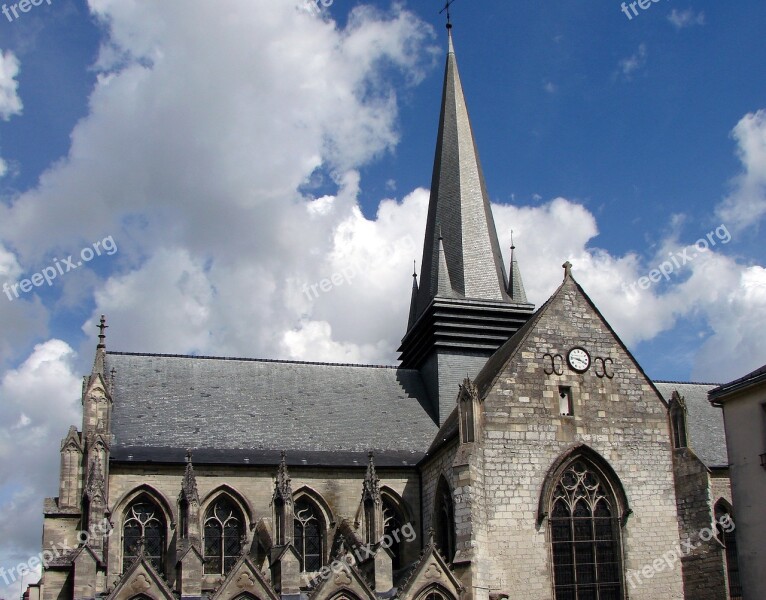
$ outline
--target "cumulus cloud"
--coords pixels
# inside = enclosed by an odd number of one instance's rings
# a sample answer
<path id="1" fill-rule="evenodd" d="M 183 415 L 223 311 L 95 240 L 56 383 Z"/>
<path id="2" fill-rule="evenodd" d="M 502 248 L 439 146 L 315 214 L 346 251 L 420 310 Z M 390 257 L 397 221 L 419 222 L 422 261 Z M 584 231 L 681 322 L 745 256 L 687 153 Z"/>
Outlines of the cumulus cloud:
<path id="1" fill-rule="evenodd" d="M 68 343 L 54 339 L 36 346 L 31 354 L 18 368 L 6 371 L 0 382 L 0 510 L 5 517 L 0 523 L 0 536 L 3 541 L 2 566 L 7 568 L 27 559 L 34 553 L 39 552 L 40 534 L 41 502 L 43 496 L 56 496 L 58 489 L 59 443 L 66 433 L 69 425 L 81 423 L 79 412 L 81 380 L 73 371 L 74 352 Z"/>
<path id="2" fill-rule="evenodd" d="M 683 10 L 679 10 L 674 8 L 668 16 L 668 21 L 670 21 L 676 29 L 681 29 L 697 25 L 705 25 L 705 15 L 703 11 L 696 13 L 691 8 Z"/>
<path id="3" fill-rule="evenodd" d="M 0 118 L 7 121 L 11 116 L 21 114 L 23 108 L 23 104 L 17 92 L 18 88 L 18 81 L 15 80 L 19 73 L 20 64 L 16 56 L 10 51 L 0 52 Z"/>
<path id="4" fill-rule="evenodd" d="M 415 85 L 434 64 L 430 28 L 399 5 L 388 12 L 358 7 L 343 28 L 332 20 L 332 6 L 318 15 L 296 9 L 296 3 L 229 0 L 225 6 L 176 0 L 139 4 L 113 0 L 90 0 L 91 10 L 104 25 L 105 37 L 98 61 L 99 76 L 89 100 L 89 114 L 74 127 L 69 155 L 43 173 L 39 184 L 0 209 L 0 283 L 111 234 L 120 251 L 105 265 L 84 268 L 60 280 L 45 303 L 35 295 L 7 302 L 0 295 L 1 359 L 24 359 L 1 378 L 4 407 L 1 451 L 9 453 L 31 429 L 42 432 L 34 463 L 21 465 L 35 476 L 21 482 L 5 472 L 3 483 L 7 510 L 21 511 L 24 535 L 6 523 L 2 539 L 18 539 L 31 552 L 39 542 L 39 496 L 55 494 L 57 446 L 69 423 L 78 423 L 79 367 L 73 349 L 53 339 L 19 355 L 21 336 L 46 338 L 48 319 L 74 307 L 87 305 L 80 356 L 92 356 L 95 325 L 100 314 L 109 316 L 108 346 L 114 350 L 227 355 L 391 364 L 406 325 L 413 259 L 420 260 L 429 192 L 420 188 L 380 202 L 374 217 L 364 216 L 358 204 L 363 167 L 399 143 L 397 82 Z M 765 345 L 749 311 L 763 311 L 764 268 L 741 266 L 717 249 L 694 261 L 674 281 L 631 292 L 625 288 L 685 244 L 673 236 L 660 243 L 654 256 L 614 255 L 598 247 L 597 218 L 584 206 L 571 198 L 537 199 L 534 207 L 493 206 L 504 249 L 512 229 L 529 297 L 539 306 L 561 282 L 563 260 L 574 262 L 575 275 L 627 343 L 650 340 L 691 315 L 702 315 L 712 330 L 696 362 L 698 370 L 731 366 L 715 358 L 714 347 L 749 348 L 762 357 Z M 735 215 L 761 214 L 762 187 L 763 115 L 755 112 L 734 130 L 745 167 L 723 209 Z M 626 79 L 644 66 L 648 52 L 644 44 L 619 66 Z M 311 191 L 321 179 L 331 190 L 316 198 Z M 539 231 L 566 231 L 566 235 L 539 235 Z M 711 277 L 719 277 L 723 285 L 710 286 Z M 56 399 L 55 410 L 40 410 Z"/>
<path id="5" fill-rule="evenodd" d="M 21 114 L 23 107 L 22 102 L 17 92 L 18 88 L 18 81 L 16 81 L 19 71 L 20 64 L 14 53 L 8 51 L 4 52 L 0 51 L 0 118 L 6 121 L 12 116 Z M 9 168 L 7 163 L 4 159 L 0 158 L 0 179 L 4 177 L 8 172 Z"/>
<path id="6" fill-rule="evenodd" d="M 738 155 L 742 163 L 743 171 L 732 181 L 732 191 L 717 209 L 717 213 L 723 221 L 737 231 L 759 223 L 766 212 L 766 110 L 762 109 L 745 115 L 738 123 L 732 132 L 732 136 L 737 144 Z"/>

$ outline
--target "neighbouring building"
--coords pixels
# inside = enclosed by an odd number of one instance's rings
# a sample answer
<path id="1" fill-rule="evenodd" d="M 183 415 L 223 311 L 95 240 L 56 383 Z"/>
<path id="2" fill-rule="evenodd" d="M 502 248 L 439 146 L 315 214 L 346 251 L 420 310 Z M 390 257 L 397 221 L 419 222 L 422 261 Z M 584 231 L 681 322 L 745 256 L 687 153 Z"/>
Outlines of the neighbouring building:
<path id="1" fill-rule="evenodd" d="M 763 569 L 766 556 L 766 365 L 740 378 L 709 391 L 710 403 L 723 409 L 731 477 L 731 484 L 736 510 L 736 544 L 741 572 L 742 596 L 743 600 L 761 600 L 766 598 L 766 574 Z"/>
<path id="2" fill-rule="evenodd" d="M 50 561 L 29 600 L 107 599 L 112 600 L 373 600 L 381 597 L 408 600 L 625 600 L 725 600 L 731 596 L 724 544 L 717 533 L 687 553 L 677 549 L 681 541 L 715 529 L 716 510 L 732 511 L 720 412 L 703 402 L 710 385 L 651 382 L 564 263 L 562 283 L 539 309 L 528 302 L 513 249 L 508 270 L 504 266 L 450 36 L 420 277 L 415 277 L 398 367 L 113 352 L 106 349 L 103 318 L 92 373 L 84 379 L 82 428 L 71 427 L 61 445 L 60 495 L 44 502 L 44 548 L 76 539 L 78 531 L 94 531 L 74 549 Z M 110 535 L 97 535 L 105 521 L 113 528 Z"/>

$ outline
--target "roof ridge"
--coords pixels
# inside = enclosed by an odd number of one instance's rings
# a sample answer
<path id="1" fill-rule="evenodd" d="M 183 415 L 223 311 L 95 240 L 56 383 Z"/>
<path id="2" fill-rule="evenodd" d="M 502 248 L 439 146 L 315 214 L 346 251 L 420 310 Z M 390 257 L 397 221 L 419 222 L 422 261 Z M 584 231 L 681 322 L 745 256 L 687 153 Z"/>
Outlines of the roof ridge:
<path id="1" fill-rule="evenodd" d="M 705 385 L 718 386 L 722 384 L 715 382 L 705 382 L 689 381 L 667 380 L 658 379 L 656 380 L 651 380 L 655 383 L 673 384 L 696 385 Z"/>
<path id="2" fill-rule="evenodd" d="M 395 365 L 384 365 L 349 363 L 342 363 L 303 361 L 282 359 L 236 357 L 201 355 L 169 354 L 165 353 L 151 353 L 131 352 L 107 351 L 107 355 L 130 356 L 155 357 L 170 358 L 184 358 L 210 360 L 217 360 L 270 363 L 300 364 L 305 365 L 343 367 L 374 368 L 381 369 L 392 369 L 396 370 L 402 368 Z M 414 369 L 402 369 L 409 371 Z"/>

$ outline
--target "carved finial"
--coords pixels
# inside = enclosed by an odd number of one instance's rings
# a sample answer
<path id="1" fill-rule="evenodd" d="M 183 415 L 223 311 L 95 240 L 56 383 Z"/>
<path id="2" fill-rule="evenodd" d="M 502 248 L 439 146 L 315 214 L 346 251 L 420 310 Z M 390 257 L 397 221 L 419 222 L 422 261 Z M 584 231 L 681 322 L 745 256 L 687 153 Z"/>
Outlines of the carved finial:
<path id="1" fill-rule="evenodd" d="M 428 544 L 429 546 L 433 546 L 435 544 L 435 540 L 434 535 L 435 537 L 435 531 L 433 527 L 430 527 L 428 531 Z"/>
<path id="2" fill-rule="evenodd" d="M 96 348 L 105 348 L 105 329 L 109 327 L 106 323 L 105 315 L 101 315 L 100 322 L 98 327 L 100 332 L 98 336 L 99 342 Z"/>
<path id="3" fill-rule="evenodd" d="M 564 268 L 565 272 L 565 279 L 571 277 L 572 275 L 571 268 L 572 270 L 572 264 L 568 261 L 567 261 L 561 266 Z"/>
<path id="4" fill-rule="evenodd" d="M 192 453 L 191 449 L 187 449 L 186 458 L 186 467 L 182 485 L 181 495 L 190 503 L 200 504 L 200 500 L 196 482 L 196 476 L 194 472 L 192 461 Z"/>
<path id="5" fill-rule="evenodd" d="M 374 453 L 371 449 L 368 453 L 368 464 L 363 485 L 363 501 L 369 499 L 370 499 L 377 504 L 383 501 L 380 493 L 380 481 L 375 468 L 374 457 Z"/>
<path id="6" fill-rule="evenodd" d="M 275 482 L 275 488 L 273 496 L 274 499 L 279 498 L 286 503 L 292 502 L 291 478 L 289 477 L 288 468 L 286 462 L 286 453 L 283 449 L 281 453 L 281 458 Z"/>

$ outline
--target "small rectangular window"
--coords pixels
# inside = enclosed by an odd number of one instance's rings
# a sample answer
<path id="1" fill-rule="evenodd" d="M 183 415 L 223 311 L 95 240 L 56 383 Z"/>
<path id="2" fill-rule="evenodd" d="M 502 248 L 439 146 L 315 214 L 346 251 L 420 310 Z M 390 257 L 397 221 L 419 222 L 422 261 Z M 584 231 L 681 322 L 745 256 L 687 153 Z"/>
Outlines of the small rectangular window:
<path id="1" fill-rule="evenodd" d="M 571 387 L 567 386 L 559 386 L 559 408 L 561 416 L 573 416 L 573 404 Z"/>

